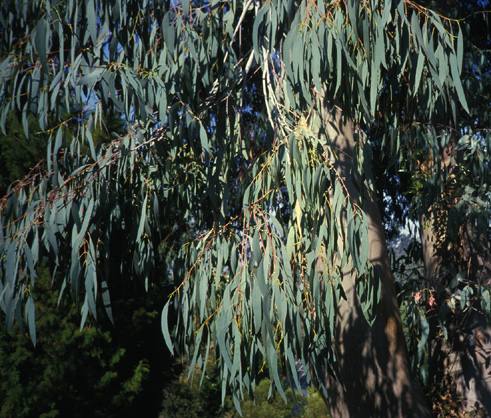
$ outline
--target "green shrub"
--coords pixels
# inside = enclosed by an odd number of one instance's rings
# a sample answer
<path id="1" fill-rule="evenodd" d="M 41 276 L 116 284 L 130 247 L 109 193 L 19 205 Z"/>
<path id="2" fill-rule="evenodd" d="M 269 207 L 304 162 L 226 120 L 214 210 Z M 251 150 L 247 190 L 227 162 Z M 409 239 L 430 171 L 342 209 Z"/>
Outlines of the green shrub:
<path id="1" fill-rule="evenodd" d="M 131 416 L 143 406 L 146 411 L 153 411 L 156 417 L 160 407 L 165 379 L 164 373 L 169 370 L 169 359 L 162 340 L 159 327 L 159 312 L 152 306 L 150 297 L 114 302 L 115 327 L 105 320 L 95 326 L 86 326 L 80 331 L 80 314 L 74 304 L 66 296 L 58 306 L 58 292 L 53 290 L 49 273 L 44 269 L 37 280 L 32 293 L 36 301 L 37 343 L 35 347 L 27 334 L 15 325 L 8 334 L 2 326 L 0 330 L 0 417 L 92 417 Z"/>

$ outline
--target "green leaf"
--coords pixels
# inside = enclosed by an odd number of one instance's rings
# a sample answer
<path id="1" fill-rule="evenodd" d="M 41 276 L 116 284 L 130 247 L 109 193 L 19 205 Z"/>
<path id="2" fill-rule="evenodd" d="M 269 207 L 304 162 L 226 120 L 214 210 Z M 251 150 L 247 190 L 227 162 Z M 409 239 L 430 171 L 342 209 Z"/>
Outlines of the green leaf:
<path id="1" fill-rule="evenodd" d="M 205 158 L 208 158 L 211 154 L 210 146 L 209 145 L 208 136 L 204 127 L 200 122 L 200 137 L 201 145 L 205 153 Z"/>
<path id="2" fill-rule="evenodd" d="M 97 42 L 97 18 L 95 10 L 95 0 L 88 0 L 86 3 L 86 7 L 88 27 L 90 35 L 91 36 L 93 45 L 95 46 Z"/>
<path id="3" fill-rule="evenodd" d="M 260 235 L 260 227 L 256 227 L 254 233 L 251 250 L 251 268 L 253 268 L 256 262 L 257 264 L 261 258 Z"/>
<path id="4" fill-rule="evenodd" d="M 106 70 L 105 68 L 95 68 L 79 79 L 78 84 L 81 85 L 88 85 L 92 86 L 101 79 L 103 75 Z"/>
<path id="5" fill-rule="evenodd" d="M 421 52 L 419 52 L 417 60 L 417 62 L 415 74 L 415 80 L 413 86 L 412 85 L 413 96 L 416 96 L 418 93 L 419 86 L 421 79 L 421 78 L 423 71 L 423 67 L 425 60 L 424 54 Z"/>
<path id="6" fill-rule="evenodd" d="M 36 51 L 41 62 L 44 72 L 48 74 L 49 70 L 47 60 L 47 53 L 46 46 L 47 40 L 46 21 L 42 18 L 38 23 L 34 34 L 35 40 Z"/>
<path id="7" fill-rule="evenodd" d="M 164 340 L 168 348 L 172 355 L 174 355 L 174 350 L 169 331 L 168 326 L 168 314 L 169 306 L 171 302 L 171 300 L 169 300 L 164 306 L 161 317 L 161 327 L 164 338 Z"/>
<path id="8" fill-rule="evenodd" d="M 262 55 L 261 49 L 261 45 L 259 41 L 260 32 L 260 28 L 263 23 L 263 19 L 265 15 L 269 9 L 269 3 L 264 3 L 258 12 L 255 18 L 253 27 L 252 31 L 253 37 L 253 41 L 252 45 L 254 48 L 255 57 L 259 60 Z"/>
<path id="9" fill-rule="evenodd" d="M 458 73 L 460 74 L 462 72 L 463 54 L 463 48 L 464 50 L 463 43 L 463 36 L 462 31 L 460 25 L 459 28 L 457 39 L 457 47 L 456 56 Z"/>
<path id="10" fill-rule="evenodd" d="M 92 218 L 92 215 L 95 203 L 95 199 L 91 199 L 88 203 L 88 206 L 84 212 L 84 218 L 82 225 L 78 234 L 78 236 L 81 239 L 85 236 L 87 229 Z M 76 242 L 80 242 L 80 239 L 79 241 Z"/>
<path id="11" fill-rule="evenodd" d="M 460 73 L 458 69 L 457 57 L 455 55 L 451 55 L 449 58 L 453 82 L 460 102 L 466 112 L 469 113 L 469 109 L 467 103 L 463 89 L 460 77 Z"/>
<path id="12" fill-rule="evenodd" d="M 429 332 L 429 324 L 426 318 L 422 313 L 419 317 L 420 323 L 420 324 L 422 331 L 421 339 L 418 344 L 418 352 L 422 352 L 428 340 Z"/>
<path id="13" fill-rule="evenodd" d="M 377 103 L 378 89 L 378 77 L 377 73 L 378 71 L 377 70 L 374 78 L 373 76 L 370 82 L 370 108 L 372 117 L 376 116 L 375 115 Z"/>
<path id="14" fill-rule="evenodd" d="M 28 325 L 29 333 L 34 346 L 36 346 L 36 337 L 35 314 L 35 307 L 34 300 L 32 296 L 29 296 L 26 303 L 25 308 L 26 321 Z"/>
<path id="15" fill-rule="evenodd" d="M 145 198 L 142 204 L 140 218 L 139 225 L 136 237 L 136 242 L 140 241 L 145 225 L 146 221 L 147 206 L 148 194 L 145 194 Z"/>

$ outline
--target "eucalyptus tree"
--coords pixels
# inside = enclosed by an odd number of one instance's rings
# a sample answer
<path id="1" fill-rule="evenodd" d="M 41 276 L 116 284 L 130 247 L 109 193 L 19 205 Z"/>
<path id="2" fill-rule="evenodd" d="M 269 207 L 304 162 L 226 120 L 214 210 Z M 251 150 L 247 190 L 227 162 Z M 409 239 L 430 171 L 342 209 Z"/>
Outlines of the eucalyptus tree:
<path id="1" fill-rule="evenodd" d="M 414 179 L 410 188 L 418 219 L 424 269 L 420 276 L 412 274 L 405 287 L 422 299 L 407 298 L 404 304 L 409 328 L 420 331 L 412 333 L 413 368 L 418 370 L 424 383 L 459 400 L 460 407 L 468 412 L 477 409 L 491 413 L 491 380 L 488 376 L 489 352 L 491 345 L 491 328 L 489 324 L 489 305 L 487 301 L 491 277 L 490 250 L 490 173 L 489 169 L 491 138 L 489 128 L 491 121 L 489 112 L 491 84 L 491 34 L 489 30 L 489 13 L 491 9 L 489 2 L 462 1 L 446 13 L 458 23 L 463 35 L 463 61 L 461 79 L 466 91 L 468 112 L 463 112 L 458 108 L 436 122 L 412 128 L 415 136 L 418 129 L 429 135 L 439 136 L 440 146 L 435 148 L 435 141 L 429 141 L 424 147 L 411 149 L 413 164 L 405 163 Z"/>
<path id="2" fill-rule="evenodd" d="M 335 416 L 430 416 L 420 390 L 412 381 L 372 173 L 371 146 L 373 129 L 392 165 L 406 160 L 406 149 L 423 150 L 442 146 L 435 135 L 408 135 L 407 126 L 434 124 L 459 110 L 468 111 L 461 79 L 463 48 L 458 23 L 412 1 L 188 1 L 72 1 L 41 2 L 3 1 L 1 10 L 0 123 L 12 112 L 20 114 L 27 132 L 29 114 L 36 115 L 41 129 L 49 134 L 45 175 L 28 178 L 11 189 L 1 202 L 0 257 L 1 269 L 0 302 L 9 326 L 23 315 L 35 342 L 35 302 L 29 290 L 35 278 L 36 266 L 43 260 L 62 275 L 61 294 L 69 290 L 81 310 L 83 325 L 88 315 L 96 316 L 96 303 L 102 302 L 111 318 L 110 294 L 119 286 L 109 276 L 111 260 L 118 256 L 122 273 L 145 286 L 158 272 L 158 256 L 179 244 L 179 253 L 171 262 L 176 287 L 162 311 L 162 330 L 169 349 L 188 354 L 192 366 L 206 367 L 210 347 L 216 349 L 224 396 L 228 387 L 238 408 L 240 398 L 254 391 L 259 370 L 267 367 L 273 387 L 284 397 L 282 371 L 298 386 L 297 364 L 300 360 Z M 106 146 L 94 147 L 91 133 L 105 111 L 118 112 L 126 121 L 127 133 Z M 92 119 L 72 115 L 80 127 L 69 148 L 62 148 L 64 117 L 73 100 L 95 111 Z M 124 247 L 115 255 L 110 252 L 115 242 Z M 90 146 L 89 156 L 79 152 L 85 142 Z"/>

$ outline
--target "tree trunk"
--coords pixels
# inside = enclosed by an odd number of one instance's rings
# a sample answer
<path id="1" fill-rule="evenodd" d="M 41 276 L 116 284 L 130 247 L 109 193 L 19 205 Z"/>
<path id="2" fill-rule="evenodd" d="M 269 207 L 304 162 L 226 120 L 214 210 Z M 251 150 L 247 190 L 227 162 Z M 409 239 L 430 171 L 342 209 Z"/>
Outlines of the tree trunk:
<path id="1" fill-rule="evenodd" d="M 441 260 L 437 253 L 437 237 L 433 230 L 433 226 L 435 222 L 435 218 L 433 213 L 429 212 L 428 214 L 421 214 L 419 218 L 420 226 L 420 236 L 423 252 L 423 261 L 426 280 L 430 280 L 438 276 L 441 266 Z"/>
<path id="2" fill-rule="evenodd" d="M 340 302 L 336 319 L 335 342 L 339 349 L 339 359 L 340 371 L 345 387 L 344 391 L 342 384 L 326 371 L 325 378 L 328 394 L 327 403 L 334 417 L 430 417 L 431 415 L 420 388 L 412 380 L 391 269 L 385 242 L 384 230 L 377 204 L 372 195 L 370 199 L 364 196 L 362 200 L 362 207 L 367 217 L 370 243 L 369 258 L 381 282 L 381 297 L 376 312 L 377 316 L 372 328 L 365 319 L 355 289 L 355 277 L 349 267 L 344 270 L 343 286 L 347 299 Z M 331 162 L 344 180 L 354 202 L 360 202 L 359 194 L 352 179 L 354 136 L 353 124 L 350 120 L 343 124 L 342 113 L 338 108 L 331 112 L 325 104 L 322 113 L 322 122 L 329 141 L 336 153 L 336 158 L 331 155 Z"/>
<path id="3" fill-rule="evenodd" d="M 431 323 L 432 335 L 430 335 L 430 377 L 432 384 L 448 391 L 459 406 L 459 413 L 466 415 L 472 411 L 479 412 L 478 416 L 491 417 L 491 328 L 477 302 L 466 314 L 458 311 L 447 318 L 448 341 L 441 335 L 435 317 Z M 487 244 L 487 240 L 473 232 L 470 225 L 464 224 L 461 228 L 460 245 L 454 245 L 452 250 L 448 249 L 448 240 L 436 235 L 437 226 L 435 216 L 423 214 L 420 218 L 420 230 L 426 279 L 429 284 L 435 283 L 435 288 L 442 278 L 439 274 L 441 267 L 445 265 L 444 253 L 448 254 L 449 262 L 446 267 L 453 263 L 459 264 L 459 256 L 466 265 L 460 265 L 460 269 L 467 271 L 469 278 L 478 283 L 489 286 L 490 274 L 490 252 Z M 437 295 L 439 303 L 446 303 L 445 296 Z M 450 252 L 459 251 L 459 255 Z"/>

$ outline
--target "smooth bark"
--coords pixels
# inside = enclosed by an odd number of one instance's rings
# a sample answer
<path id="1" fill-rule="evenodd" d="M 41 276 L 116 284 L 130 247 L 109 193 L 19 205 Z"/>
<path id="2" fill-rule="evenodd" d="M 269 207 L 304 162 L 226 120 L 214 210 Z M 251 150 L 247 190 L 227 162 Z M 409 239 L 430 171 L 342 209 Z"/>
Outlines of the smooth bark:
<path id="1" fill-rule="evenodd" d="M 452 313 L 447 319 L 448 340 L 440 334 L 436 318 L 430 319 L 431 325 L 429 371 L 431 381 L 434 386 L 445 386 L 458 403 L 462 413 L 479 412 L 486 417 L 491 416 L 491 327 L 477 303 L 470 311 Z M 439 273 L 445 265 L 445 254 L 454 262 L 458 257 L 467 264 L 460 267 L 466 270 L 470 278 L 480 284 L 489 285 L 491 269 L 489 259 L 490 253 L 486 239 L 475 233 L 469 225 L 462 224 L 460 241 L 448 246 L 448 240 L 436 233 L 437 228 L 435 216 L 430 214 L 423 214 L 420 218 L 420 232 L 426 281 L 432 288 L 439 288 L 438 282 L 447 279 Z M 439 303 L 447 303 L 444 295 L 436 295 Z M 459 253 L 451 255 L 451 251 Z"/>
<path id="2" fill-rule="evenodd" d="M 322 114 L 323 126 L 336 155 L 329 155 L 330 160 L 344 180 L 352 199 L 360 203 L 368 219 L 369 237 L 370 243 L 369 258 L 380 280 L 381 296 L 376 312 L 377 316 L 372 328 L 364 317 L 355 288 L 355 277 L 349 267 L 344 270 L 343 286 L 347 299 L 340 302 L 336 319 L 335 341 L 339 349 L 339 364 L 345 390 L 340 382 L 326 371 L 325 376 L 328 389 L 328 404 L 334 417 L 431 417 L 420 387 L 416 385 L 411 376 L 407 352 L 385 240 L 384 230 L 378 208 L 373 196 L 365 196 L 361 199 L 352 179 L 354 134 L 352 121 L 343 122 L 342 113 L 337 107 L 331 112 L 325 104 Z"/>

